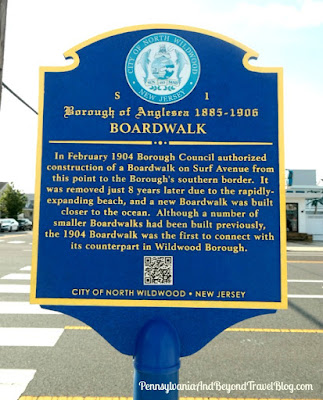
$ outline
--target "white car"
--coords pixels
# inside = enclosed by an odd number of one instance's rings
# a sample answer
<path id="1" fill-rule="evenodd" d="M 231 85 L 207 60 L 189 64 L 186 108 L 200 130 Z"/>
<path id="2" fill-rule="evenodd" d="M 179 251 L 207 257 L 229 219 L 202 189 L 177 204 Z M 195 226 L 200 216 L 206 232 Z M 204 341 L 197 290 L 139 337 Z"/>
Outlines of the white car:
<path id="1" fill-rule="evenodd" d="M 19 226 L 18 222 L 14 219 L 12 218 L 8 218 L 4 219 L 0 219 L 1 227 L 1 231 L 6 231 L 10 232 L 13 231 L 17 231 Z"/>

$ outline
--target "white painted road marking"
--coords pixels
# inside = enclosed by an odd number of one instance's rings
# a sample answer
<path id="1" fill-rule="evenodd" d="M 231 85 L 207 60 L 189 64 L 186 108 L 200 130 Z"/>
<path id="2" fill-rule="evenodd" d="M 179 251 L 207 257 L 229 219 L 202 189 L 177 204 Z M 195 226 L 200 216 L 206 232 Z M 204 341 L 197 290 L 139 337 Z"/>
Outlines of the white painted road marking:
<path id="1" fill-rule="evenodd" d="M 295 253 L 302 252 L 322 252 L 323 250 L 323 248 L 321 247 L 316 247 L 312 246 L 308 247 L 296 246 L 287 246 L 287 251 L 290 252 L 297 252 Z"/>
<path id="2" fill-rule="evenodd" d="M 0 284 L 0 293 L 30 293 L 30 285 L 23 285 L 5 284 Z"/>
<path id="3" fill-rule="evenodd" d="M 53 347 L 56 343 L 65 329 L 59 328 L 14 328 L 5 328 L 0 328 L 0 346 L 24 346 L 47 347 Z"/>
<path id="4" fill-rule="evenodd" d="M 303 295 L 292 294 L 288 294 L 288 298 L 296 298 L 317 299 L 323 299 L 323 295 L 305 295 L 301 294 Z"/>
<path id="5" fill-rule="evenodd" d="M 15 240 L 16 241 L 12 241 L 6 242 L 9 244 L 22 244 L 27 242 L 23 241 Z"/>
<path id="6" fill-rule="evenodd" d="M 13 273 L 6 275 L 0 279 L 15 280 L 30 280 L 31 278 L 31 274 L 25 273 Z"/>
<path id="7" fill-rule="evenodd" d="M 0 369 L 0 398 L 6 400 L 17 400 L 25 390 L 28 384 L 33 378 L 37 370 L 19 369 Z"/>
<path id="8" fill-rule="evenodd" d="M 13 302 L 0 302 L 0 314 L 60 314 L 59 312 L 43 309 L 38 305 L 33 304 L 29 304 L 29 302 L 19 302 L 15 301 Z"/>
<path id="9" fill-rule="evenodd" d="M 323 280 L 288 280 L 288 282 L 301 283 L 323 283 Z"/>
<path id="10" fill-rule="evenodd" d="M 22 268 L 21 267 L 20 271 L 31 271 L 31 266 L 26 266 Z"/>

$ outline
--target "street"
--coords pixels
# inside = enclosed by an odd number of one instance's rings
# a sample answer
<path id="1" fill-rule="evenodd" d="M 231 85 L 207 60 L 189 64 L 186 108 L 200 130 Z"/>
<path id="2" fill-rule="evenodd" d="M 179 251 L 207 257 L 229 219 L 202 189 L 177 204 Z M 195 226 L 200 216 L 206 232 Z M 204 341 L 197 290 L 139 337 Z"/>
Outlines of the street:
<path id="1" fill-rule="evenodd" d="M 323 243 L 288 243 L 288 286 L 289 308 L 270 315 L 265 315 L 244 321 L 226 330 L 196 354 L 181 359 L 180 382 L 185 390 L 179 391 L 182 397 L 199 397 L 273 399 L 322 399 L 323 320 L 322 315 L 323 291 Z M 0 233 L 0 400 L 28 400 L 53 399 L 89 399 L 132 396 L 133 367 L 131 357 L 120 354 L 93 330 L 75 319 L 61 314 L 41 309 L 39 305 L 29 305 L 29 298 L 32 232 Z"/>

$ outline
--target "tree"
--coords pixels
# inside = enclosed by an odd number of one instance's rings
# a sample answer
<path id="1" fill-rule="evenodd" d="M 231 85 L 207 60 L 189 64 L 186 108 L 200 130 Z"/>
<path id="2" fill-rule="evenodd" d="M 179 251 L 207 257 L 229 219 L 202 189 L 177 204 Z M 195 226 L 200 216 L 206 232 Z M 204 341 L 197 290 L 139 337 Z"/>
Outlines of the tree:
<path id="1" fill-rule="evenodd" d="M 319 198 L 316 198 L 308 199 L 308 203 L 306 204 L 312 205 L 310 206 L 315 207 L 314 215 L 315 214 L 317 214 L 318 204 L 322 204 L 323 206 L 323 197 Z"/>
<path id="2" fill-rule="evenodd" d="M 9 218 L 13 218 L 17 219 L 18 216 L 22 211 L 26 204 L 28 199 L 27 199 L 26 195 L 18 190 L 14 189 L 14 184 L 10 184 L 5 190 L 0 199 L 0 207 L 2 215 L 5 214 Z"/>

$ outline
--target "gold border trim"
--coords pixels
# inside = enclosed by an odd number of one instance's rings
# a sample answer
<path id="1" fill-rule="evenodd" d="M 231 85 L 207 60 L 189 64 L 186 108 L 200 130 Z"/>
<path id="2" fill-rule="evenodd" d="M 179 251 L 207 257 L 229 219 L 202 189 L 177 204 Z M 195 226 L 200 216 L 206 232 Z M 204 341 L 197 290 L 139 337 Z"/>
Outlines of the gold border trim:
<path id="1" fill-rule="evenodd" d="M 151 145 L 154 143 L 151 141 L 126 141 L 118 140 L 120 141 L 114 140 L 107 141 L 81 140 L 50 140 L 49 143 L 52 144 L 92 144 L 96 145 L 99 144 L 110 145 L 114 144 L 133 145 Z"/>
<path id="2" fill-rule="evenodd" d="M 262 146 L 260 145 L 266 146 L 270 146 L 274 144 L 271 142 L 211 142 L 203 141 L 197 142 L 199 141 L 171 141 L 170 140 L 169 145 L 184 145 L 201 146 L 205 145 L 209 146 L 213 146 L 234 145 L 241 145 L 239 146 L 247 145 Z"/>
<path id="3" fill-rule="evenodd" d="M 212 300 L 208 301 L 203 300 L 199 301 L 193 300 L 136 300 L 104 299 L 93 299 L 49 298 L 31 298 L 30 300 L 31 304 L 50 305 L 69 305 L 92 306 L 138 307 L 161 307 L 166 308 L 170 307 L 183 308 L 228 308 L 261 309 L 281 309 L 285 308 L 281 302 L 267 302 L 219 301 Z"/>

